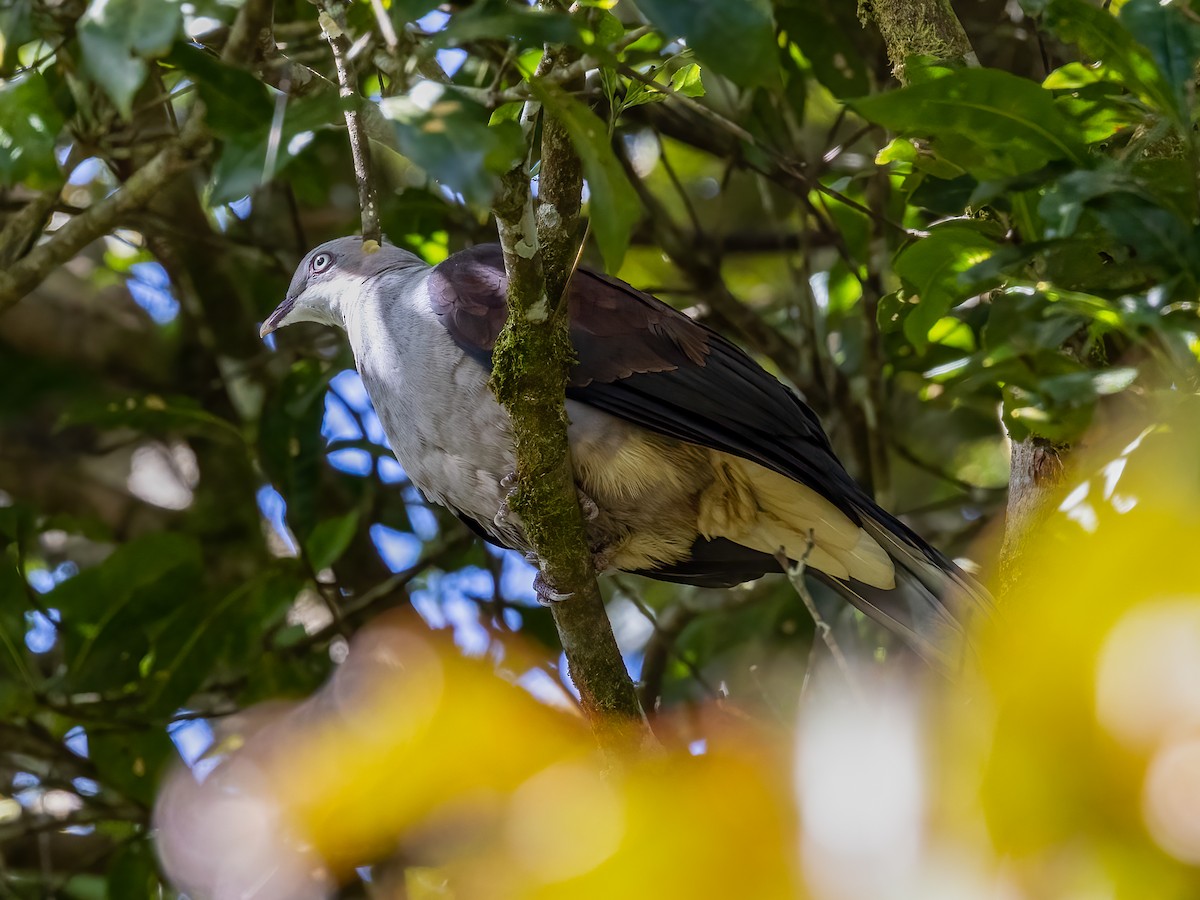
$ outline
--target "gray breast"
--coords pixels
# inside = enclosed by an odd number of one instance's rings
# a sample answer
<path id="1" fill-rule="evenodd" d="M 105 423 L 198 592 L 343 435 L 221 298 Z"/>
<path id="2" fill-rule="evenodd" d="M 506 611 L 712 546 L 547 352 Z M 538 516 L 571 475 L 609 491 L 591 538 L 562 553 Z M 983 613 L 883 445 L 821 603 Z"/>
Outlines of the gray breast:
<path id="1" fill-rule="evenodd" d="M 367 298 L 346 316 L 346 327 L 358 368 L 396 457 L 414 485 L 431 501 L 467 515 L 486 526 L 491 524 L 503 497 L 500 480 L 514 469 L 512 441 L 508 418 L 487 387 L 488 370 L 461 352 L 421 299 L 426 289 L 423 278 L 404 285 L 403 301 L 396 292 L 376 303 Z"/>

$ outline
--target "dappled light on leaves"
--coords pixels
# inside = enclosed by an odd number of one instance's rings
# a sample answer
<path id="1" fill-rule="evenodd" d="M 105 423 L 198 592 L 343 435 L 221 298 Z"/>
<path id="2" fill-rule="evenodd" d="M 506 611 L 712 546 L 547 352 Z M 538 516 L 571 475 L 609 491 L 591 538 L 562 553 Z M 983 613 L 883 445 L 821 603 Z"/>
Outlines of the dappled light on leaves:
<path id="1" fill-rule="evenodd" d="M 218 898 L 801 897 L 816 900 L 1132 899 L 1200 897 L 1200 464 L 1200 430 L 1186 402 L 1200 387 L 1200 156 L 1197 152 L 1199 6 L 1176 0 L 1035 0 L 953 5 L 932 0 L 589 0 L 581 4 L 100 0 L 0 0 L 0 887 L 0 897 Z M 498 237 L 494 213 L 530 185 L 543 249 L 616 277 L 728 337 L 808 402 L 851 479 L 937 549 L 986 575 L 990 543 L 1029 553 L 1001 552 L 998 618 L 978 631 L 972 670 L 953 682 L 917 672 L 904 647 L 809 578 L 819 626 L 782 575 L 722 590 L 608 574 L 598 581 L 619 653 L 606 668 L 630 673 L 662 750 L 597 739 L 579 711 L 590 677 L 567 660 L 555 610 L 536 606 L 532 568 L 518 552 L 485 547 L 396 460 L 346 342 L 315 324 L 258 338 L 306 248 L 360 229 L 360 166 L 347 139 L 346 110 L 365 127 L 382 236 L 433 266 Z M 322 21 L 341 14 L 348 78 L 340 79 Z M 954 14 L 971 46 L 940 47 L 940 16 Z M 844 651 L 855 688 L 830 659 L 826 635 Z M 726 436 L 762 450 L 761 439 L 732 421 Z M 751 411 L 755 397 L 738 395 L 721 412 Z M 464 422 L 456 403 L 440 403 L 447 423 Z"/>

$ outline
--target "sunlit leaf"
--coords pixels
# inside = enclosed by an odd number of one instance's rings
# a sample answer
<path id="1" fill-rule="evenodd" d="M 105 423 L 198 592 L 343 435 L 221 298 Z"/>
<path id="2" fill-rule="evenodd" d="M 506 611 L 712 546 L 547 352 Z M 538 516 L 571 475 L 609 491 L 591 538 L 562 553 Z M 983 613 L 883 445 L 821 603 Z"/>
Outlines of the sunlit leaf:
<path id="1" fill-rule="evenodd" d="M 496 118 L 489 124 L 488 113 L 476 103 L 447 93 L 427 110 L 402 97 L 383 99 L 380 108 L 394 130 L 396 149 L 446 188 L 463 196 L 468 202 L 481 206 L 489 205 L 499 184 L 499 176 L 510 169 L 524 153 L 524 140 L 519 126 L 509 117 Z"/>
<path id="2" fill-rule="evenodd" d="M 23 44 L 32 40 L 36 35 L 33 25 L 33 0 L 9 0 L 0 6 L 0 77 L 10 78 L 17 59 L 17 52 Z"/>
<path id="3" fill-rule="evenodd" d="M 1083 151 L 1075 132 L 1055 108 L 1052 94 L 1036 84 L 999 70 L 965 69 L 942 78 L 889 93 L 856 99 L 849 103 L 860 115 L 903 135 L 930 138 L 941 157 L 980 179 L 1000 178 L 1038 169 L 1052 160 L 1064 159 L 1083 164 Z"/>
<path id="4" fill-rule="evenodd" d="M 1187 122 L 1189 118 L 1189 100 L 1195 93 L 1194 83 L 1197 60 L 1200 59 L 1200 29 L 1193 16 L 1181 2 L 1161 3 L 1156 0 L 1127 0 L 1120 9 L 1119 21 L 1141 45 L 1148 49 L 1157 66 L 1159 73 L 1171 90 L 1174 102 L 1168 110 L 1180 121 Z"/>
<path id="5" fill-rule="evenodd" d="M 981 230 L 966 224 L 950 224 L 932 230 L 928 237 L 917 240 L 898 256 L 895 263 L 896 272 L 911 285 L 919 300 L 904 319 L 903 329 L 906 336 L 920 350 L 929 344 L 929 331 L 955 304 L 977 292 L 981 286 L 962 276 L 995 251 L 997 242 Z"/>
<path id="6" fill-rule="evenodd" d="M 573 19 L 561 12 L 543 8 L 510 4 L 492 1 L 472 4 L 453 15 L 446 28 L 435 37 L 435 43 L 441 45 L 464 43 L 480 39 L 513 38 L 520 46 L 541 48 L 544 44 L 581 43 L 582 39 Z"/>
<path id="7" fill-rule="evenodd" d="M 699 64 L 691 63 L 677 70 L 671 77 L 670 86 L 673 91 L 687 97 L 700 97 L 705 95 L 705 89 L 701 79 L 701 72 Z"/>
<path id="8" fill-rule="evenodd" d="M 1177 99 L 1177 92 L 1156 64 L 1154 56 L 1110 12 L 1081 0 L 1050 0 L 1045 7 L 1043 22 L 1047 28 L 1064 40 L 1075 43 L 1091 58 L 1103 61 L 1106 69 L 1117 74 L 1126 86 L 1154 107 L 1178 120 L 1184 113 Z M 1160 31 L 1168 19 L 1173 19 L 1172 13 L 1143 13 L 1138 8 L 1139 0 L 1131 0 L 1135 7 L 1131 20 L 1170 57 L 1172 54 Z M 1175 50 L 1181 50 L 1189 39 L 1183 35 Z"/>
<path id="9" fill-rule="evenodd" d="M 339 106 L 333 96 L 328 94 L 302 98 L 289 102 L 277 127 L 271 115 L 262 116 L 255 127 L 244 130 L 236 126 L 229 131 L 213 170 L 209 201 L 214 205 L 233 201 L 254 192 L 263 184 L 284 170 L 309 143 L 313 132 L 340 126 L 344 120 Z M 248 98 L 248 108 L 254 110 L 256 93 Z M 236 120 L 237 113 L 228 113 L 226 122 Z M 234 76 L 228 85 L 237 84 Z M 227 101 L 235 101 L 233 97 L 227 97 Z M 214 88 L 213 93 L 224 88 Z"/>

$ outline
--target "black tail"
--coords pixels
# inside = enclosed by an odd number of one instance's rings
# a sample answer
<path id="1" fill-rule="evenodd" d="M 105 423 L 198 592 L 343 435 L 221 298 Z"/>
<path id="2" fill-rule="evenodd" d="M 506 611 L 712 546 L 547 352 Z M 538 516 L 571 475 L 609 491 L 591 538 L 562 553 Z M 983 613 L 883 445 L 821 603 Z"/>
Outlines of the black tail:
<path id="1" fill-rule="evenodd" d="M 853 606 L 897 635 L 931 665 L 950 675 L 960 671 L 968 651 L 967 634 L 972 622 L 991 614 L 994 602 L 986 589 L 940 552 L 931 547 L 903 523 L 864 497 L 858 505 L 862 525 L 894 561 L 895 587 L 883 590 L 852 579 L 842 580 L 809 568 L 809 573 L 845 598 Z M 661 580 L 707 587 L 729 587 L 780 569 L 776 558 L 721 538 L 710 540 L 699 538 L 687 560 L 637 573 Z"/>
<path id="2" fill-rule="evenodd" d="M 942 670 L 953 673 L 961 669 L 968 650 L 968 632 L 974 622 L 990 615 L 994 607 L 992 598 L 986 589 L 957 565 L 932 547 L 896 518 L 872 503 L 870 508 L 862 509 L 862 526 L 890 556 L 895 568 L 895 588 L 881 589 L 852 580 L 844 581 L 814 573 L 864 613 L 896 634 L 924 658 Z"/>

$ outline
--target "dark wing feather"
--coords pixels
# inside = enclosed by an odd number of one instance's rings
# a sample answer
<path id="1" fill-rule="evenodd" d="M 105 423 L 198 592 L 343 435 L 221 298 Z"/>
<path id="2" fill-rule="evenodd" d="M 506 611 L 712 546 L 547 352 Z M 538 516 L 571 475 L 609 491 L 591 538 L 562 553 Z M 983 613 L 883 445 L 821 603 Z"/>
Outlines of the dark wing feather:
<path id="1" fill-rule="evenodd" d="M 639 373 L 672 371 L 682 365 L 703 365 L 708 351 L 706 330 L 656 299 L 605 276 L 581 268 L 572 282 L 569 297 L 572 338 L 578 359 L 572 374 L 572 387 L 582 388 L 594 381 L 611 382 Z M 437 316 L 459 345 L 472 356 L 487 361 L 505 321 L 507 280 L 500 246 L 488 243 L 457 253 L 434 268 L 429 281 L 430 301 Z"/>
<path id="2" fill-rule="evenodd" d="M 507 281 L 500 245 L 488 244 L 474 247 L 452 255 L 433 269 L 428 282 L 430 301 L 436 315 L 458 345 L 470 355 L 490 365 L 490 356 L 496 340 L 505 322 Z"/>

